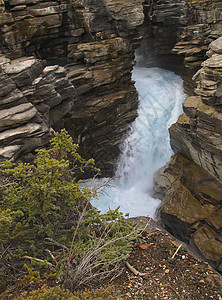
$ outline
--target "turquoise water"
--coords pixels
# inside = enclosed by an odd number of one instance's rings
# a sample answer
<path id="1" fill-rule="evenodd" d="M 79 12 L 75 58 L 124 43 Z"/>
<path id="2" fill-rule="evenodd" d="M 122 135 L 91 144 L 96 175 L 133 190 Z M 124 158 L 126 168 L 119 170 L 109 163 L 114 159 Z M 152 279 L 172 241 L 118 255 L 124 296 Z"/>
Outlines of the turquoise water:
<path id="1" fill-rule="evenodd" d="M 135 82 L 135 86 L 138 92 L 139 98 L 138 116 L 132 125 L 130 133 L 128 137 L 121 146 L 121 153 L 116 172 L 116 178 L 110 182 L 111 185 L 101 192 L 98 198 L 92 201 L 92 204 L 97 207 L 103 212 L 120 206 L 120 211 L 127 213 L 131 216 L 141 216 L 139 215 L 149 216 L 155 219 L 155 212 L 161 201 L 150 196 L 153 184 L 153 177 L 155 172 L 167 162 L 172 154 L 170 146 L 168 129 L 178 118 L 182 111 L 182 103 L 185 98 L 182 79 L 171 71 L 155 68 L 135 67 L 132 73 L 132 78 Z M 104 178 L 93 182 L 93 184 L 100 185 L 108 179 Z"/>

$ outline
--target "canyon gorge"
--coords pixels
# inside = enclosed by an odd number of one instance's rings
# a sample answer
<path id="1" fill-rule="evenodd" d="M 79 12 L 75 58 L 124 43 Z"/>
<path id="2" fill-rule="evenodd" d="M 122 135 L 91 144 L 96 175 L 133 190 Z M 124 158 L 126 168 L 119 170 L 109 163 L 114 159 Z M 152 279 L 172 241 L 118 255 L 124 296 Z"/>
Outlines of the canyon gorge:
<path id="1" fill-rule="evenodd" d="M 183 105 L 184 112 L 170 129 L 171 146 L 175 154 L 167 165 L 155 175 L 154 195 L 163 201 L 158 213 L 167 230 L 193 247 L 219 271 L 222 271 L 222 184 L 222 109 L 222 4 L 220 0 L 127 0 L 61 0 L 48 2 L 41 0 L 0 0 L 0 160 L 32 161 L 37 148 L 47 146 L 54 132 L 65 128 L 80 147 L 80 153 L 87 159 L 93 156 L 104 177 L 113 175 L 120 152 L 119 146 L 127 136 L 131 125 L 137 116 L 138 96 L 131 74 L 134 65 L 135 49 L 143 58 L 143 64 L 148 67 L 159 67 L 169 69 L 180 75 L 184 81 L 184 88 L 188 96 Z"/>

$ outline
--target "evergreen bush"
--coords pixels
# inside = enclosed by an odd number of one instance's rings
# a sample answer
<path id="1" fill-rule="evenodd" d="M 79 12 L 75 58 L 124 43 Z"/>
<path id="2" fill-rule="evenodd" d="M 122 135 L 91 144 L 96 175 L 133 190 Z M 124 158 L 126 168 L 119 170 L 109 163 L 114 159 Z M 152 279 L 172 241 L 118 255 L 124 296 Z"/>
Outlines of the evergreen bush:
<path id="1" fill-rule="evenodd" d="M 33 164 L 25 163 L 14 164 L 8 161 L 1 164 L 0 176 L 0 223 L 1 253 L 0 276 L 6 278 L 6 282 L 13 279 L 9 275 L 13 273 L 13 278 L 18 277 L 25 271 L 23 265 L 26 259 L 31 260 L 41 267 L 48 268 L 56 275 L 56 279 L 65 286 L 73 290 L 88 286 L 92 286 L 107 277 L 120 275 L 121 261 L 131 252 L 133 241 L 139 232 L 136 226 L 126 221 L 118 209 L 112 210 L 102 214 L 90 204 L 90 200 L 97 195 L 97 189 L 92 188 L 80 187 L 81 182 L 78 178 L 85 168 L 90 168 L 97 172 L 93 159 L 86 161 L 77 153 L 78 145 L 74 144 L 71 138 L 63 129 L 60 133 L 56 133 L 51 142 L 51 148 L 37 150 L 37 155 Z"/>

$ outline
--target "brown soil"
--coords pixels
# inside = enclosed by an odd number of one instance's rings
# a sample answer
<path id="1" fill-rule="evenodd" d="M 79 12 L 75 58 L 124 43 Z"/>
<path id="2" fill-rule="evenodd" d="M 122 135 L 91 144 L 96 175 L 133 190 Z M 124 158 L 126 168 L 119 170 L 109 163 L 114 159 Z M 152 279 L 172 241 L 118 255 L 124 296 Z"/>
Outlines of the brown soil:
<path id="1" fill-rule="evenodd" d="M 148 226 L 144 234 L 143 242 L 135 244 L 134 249 L 127 262 L 134 268 L 133 272 L 126 266 L 122 275 L 115 280 L 112 284 L 112 294 L 120 300 L 128 299 L 137 300 L 151 300 L 155 299 L 160 300 L 164 299 L 185 300 L 207 300 L 209 299 L 222 300 L 222 277 L 205 262 L 197 258 L 186 245 L 177 240 L 163 229 L 157 226 L 152 220 L 148 220 Z M 6 297 L 1 299 L 15 299 L 25 289 L 17 284 L 9 292 Z M 147 218 L 136 218 L 135 221 L 139 220 L 142 224 L 147 223 Z M 34 286 L 30 286 L 28 290 L 36 289 L 41 286 L 34 283 Z M 53 281 L 51 282 L 46 282 L 49 286 L 53 286 L 57 284 Z M 110 288 L 110 282 L 106 282 L 107 284 Z M 101 297 L 96 299 L 101 300 Z M 140 273 L 136 275 L 133 273 Z M 178 250 L 177 254 L 174 253 Z M 182 246 L 178 249 L 182 243 Z M 102 300 L 108 300 L 107 298 Z"/>
<path id="2" fill-rule="evenodd" d="M 114 286 L 116 293 L 120 295 L 119 299 L 164 299 L 203 300 L 213 299 L 222 300 L 222 285 L 221 276 L 215 271 L 205 262 L 195 257 L 187 248 L 184 244 L 183 244 L 173 259 L 172 257 L 182 242 L 177 241 L 169 234 L 150 224 L 145 236 L 145 245 L 135 245 L 134 250 L 128 261 L 132 267 L 141 273 L 146 273 L 137 276 L 126 267 L 123 276 L 117 280 Z M 147 249 L 141 249 L 141 247 Z"/>

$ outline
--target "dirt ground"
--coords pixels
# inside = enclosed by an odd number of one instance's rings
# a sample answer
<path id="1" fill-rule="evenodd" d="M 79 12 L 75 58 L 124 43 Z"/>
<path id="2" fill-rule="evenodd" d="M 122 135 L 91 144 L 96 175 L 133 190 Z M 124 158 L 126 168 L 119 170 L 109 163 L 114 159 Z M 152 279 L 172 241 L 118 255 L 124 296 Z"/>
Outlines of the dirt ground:
<path id="1" fill-rule="evenodd" d="M 148 220 L 148 225 L 147 229 L 144 233 L 143 241 L 135 244 L 134 249 L 127 261 L 123 274 L 114 281 L 111 286 L 113 296 L 120 300 L 128 299 L 137 300 L 154 300 L 170 299 L 179 300 L 207 300 L 209 299 L 222 300 L 222 277 L 205 262 L 199 259 L 188 249 L 186 245 L 177 240 L 168 233 L 156 225 L 152 220 Z M 18 294 L 18 288 L 14 287 L 5 299 L 13 299 L 21 293 Z M 140 221 L 142 224 L 147 223 L 147 218 L 141 217 Z M 98 300 L 103 300 L 99 296 Z M 35 284 L 34 289 L 38 288 Z M 138 221 L 137 217 L 134 221 Z M 108 285 L 110 288 L 110 281 Z"/>
<path id="2" fill-rule="evenodd" d="M 222 300 L 222 277 L 205 262 L 198 259 L 186 249 L 186 246 L 177 241 L 169 234 L 157 228 L 152 225 L 146 233 L 145 241 L 141 244 L 135 245 L 134 250 L 128 261 L 129 264 L 125 271 L 123 276 L 117 280 L 114 286 L 116 293 L 120 295 L 119 299 L 164 299 L 203 300 L 213 299 Z"/>

